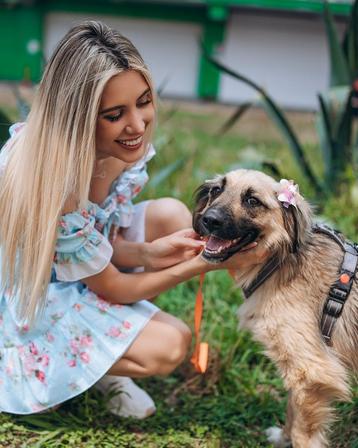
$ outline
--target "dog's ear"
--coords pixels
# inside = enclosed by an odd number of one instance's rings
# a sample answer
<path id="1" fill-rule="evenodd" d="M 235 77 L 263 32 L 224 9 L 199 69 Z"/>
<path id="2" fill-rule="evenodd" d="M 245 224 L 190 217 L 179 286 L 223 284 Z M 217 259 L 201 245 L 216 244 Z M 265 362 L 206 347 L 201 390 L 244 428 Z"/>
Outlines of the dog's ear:
<path id="1" fill-rule="evenodd" d="M 297 192 L 294 197 L 294 204 L 288 204 L 279 200 L 285 228 L 290 237 L 291 243 L 291 251 L 296 252 L 301 245 L 305 242 L 310 234 L 312 226 L 312 209 L 308 202 Z"/>
<path id="2" fill-rule="evenodd" d="M 208 181 L 199 186 L 194 193 L 194 200 L 193 221 L 193 227 L 195 230 L 197 220 L 201 213 L 205 208 L 209 200 L 210 185 Z"/>

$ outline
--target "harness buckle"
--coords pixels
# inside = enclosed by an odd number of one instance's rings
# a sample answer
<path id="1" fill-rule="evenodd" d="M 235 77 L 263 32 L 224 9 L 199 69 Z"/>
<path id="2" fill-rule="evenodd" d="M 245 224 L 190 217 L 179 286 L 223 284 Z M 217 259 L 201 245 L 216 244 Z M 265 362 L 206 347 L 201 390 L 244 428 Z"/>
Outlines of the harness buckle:
<path id="1" fill-rule="evenodd" d="M 347 291 L 339 288 L 333 287 L 332 287 L 329 292 L 329 297 L 339 302 L 343 305 L 347 297 L 348 293 Z"/>
<path id="2" fill-rule="evenodd" d="M 338 318 L 341 314 L 343 310 L 344 305 L 344 301 L 338 300 L 336 298 L 329 296 L 326 303 L 325 308 L 325 312 L 329 315 L 333 317 Z"/>

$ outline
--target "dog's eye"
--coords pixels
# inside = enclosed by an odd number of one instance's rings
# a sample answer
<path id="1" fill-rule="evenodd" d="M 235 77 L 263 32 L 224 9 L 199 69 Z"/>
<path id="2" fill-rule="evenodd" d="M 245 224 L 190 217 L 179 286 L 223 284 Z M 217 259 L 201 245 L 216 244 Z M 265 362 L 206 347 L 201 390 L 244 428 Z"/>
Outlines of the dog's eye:
<path id="1" fill-rule="evenodd" d="M 213 197 L 215 197 L 219 195 L 222 191 L 222 187 L 218 186 L 213 186 L 210 191 L 210 195 Z"/>
<path id="2" fill-rule="evenodd" d="M 246 203 L 250 206 L 252 207 L 256 206 L 259 206 L 261 204 L 259 200 L 254 197 L 249 197 L 246 199 Z"/>

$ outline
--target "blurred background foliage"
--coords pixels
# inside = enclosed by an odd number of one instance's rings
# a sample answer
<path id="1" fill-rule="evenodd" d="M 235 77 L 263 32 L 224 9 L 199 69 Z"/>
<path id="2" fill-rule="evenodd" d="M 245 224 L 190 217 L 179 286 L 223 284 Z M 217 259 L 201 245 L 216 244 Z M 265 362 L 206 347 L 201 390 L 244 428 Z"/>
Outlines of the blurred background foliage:
<path id="1" fill-rule="evenodd" d="M 342 42 L 340 42 L 328 1 L 325 1 L 323 14 L 330 57 L 330 82 L 328 90 L 318 94 L 319 108 L 316 119 L 317 129 L 320 145 L 320 161 L 316 156 L 313 162 L 309 161 L 299 137 L 295 131 L 285 113 L 265 89 L 255 81 L 240 73 L 234 71 L 206 53 L 206 59 L 222 72 L 248 85 L 259 94 L 259 100 L 254 103 L 246 103 L 239 106 L 235 112 L 222 126 L 221 133 L 227 132 L 233 124 L 239 120 L 253 104 L 262 106 L 287 142 L 292 154 L 317 196 L 328 196 L 340 194 L 348 190 L 354 202 L 358 204 L 357 188 L 358 148 L 358 129 L 357 125 L 358 101 L 358 0 L 353 5 Z M 307 67 L 307 76 L 309 76 L 309 67 Z"/>
<path id="2" fill-rule="evenodd" d="M 262 96 L 259 102 L 242 104 L 237 108 L 214 105 L 160 101 L 155 145 L 158 155 L 149 163 L 150 181 L 138 200 L 174 195 L 192 207 L 194 190 L 206 179 L 239 167 L 262 169 L 275 176 L 295 179 L 303 193 L 325 218 L 353 239 L 358 240 L 358 214 L 354 206 L 357 159 L 357 135 L 352 83 L 357 77 L 357 4 L 356 0 L 346 35 L 341 44 L 338 40 L 329 8 L 325 13 L 326 28 L 331 50 L 332 70 L 330 89 L 320 95 L 320 108 L 317 114 L 296 113 L 283 111 L 260 85 L 236 73 L 237 80 L 248 84 Z M 263 355 L 261 346 L 255 343 L 248 333 L 237 330 L 236 310 L 242 301 L 242 295 L 225 272 L 214 272 L 207 275 L 204 286 L 205 304 L 202 338 L 211 344 L 209 371 L 203 376 L 195 374 L 187 361 L 168 378 L 148 378 L 139 383 L 151 393 L 157 405 L 157 415 L 143 422 L 115 418 L 106 411 L 103 397 L 91 390 L 67 402 L 55 412 L 31 416 L 12 416 L 0 413 L 0 447 L 54 447 L 207 448 L 254 448 L 267 446 L 264 431 L 269 426 L 283 424 L 286 404 L 286 394 L 274 365 Z M 336 448 L 358 448 L 357 386 L 353 386 L 352 402 L 337 405 L 338 418 L 333 427 L 330 443 Z M 195 295 L 198 287 L 196 278 L 161 295 L 157 303 L 164 310 L 178 316 L 192 326 Z M 6 141 L 10 122 L 25 119 L 30 104 L 17 86 L 13 88 L 17 109 L 4 108 L 0 116 L 0 141 Z M 212 59 L 217 67 L 229 74 L 231 70 Z M 269 113 L 268 119 L 259 106 Z M 314 129 L 318 119 L 318 134 Z"/>

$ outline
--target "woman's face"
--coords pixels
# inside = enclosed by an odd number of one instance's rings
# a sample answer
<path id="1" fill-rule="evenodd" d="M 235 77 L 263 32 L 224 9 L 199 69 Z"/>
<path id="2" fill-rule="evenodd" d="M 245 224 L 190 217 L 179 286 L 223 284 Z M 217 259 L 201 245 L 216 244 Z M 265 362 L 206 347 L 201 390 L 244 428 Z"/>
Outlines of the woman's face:
<path id="1" fill-rule="evenodd" d="M 102 95 L 97 123 L 96 134 L 96 155 L 97 159 L 101 159 L 109 157 L 114 157 L 128 163 L 133 163 L 140 159 L 144 154 L 146 149 L 144 142 L 144 136 L 149 124 L 153 121 L 155 113 L 151 91 L 146 81 L 142 75 L 136 71 L 135 70 L 125 71 L 113 77 L 107 82 Z"/>

